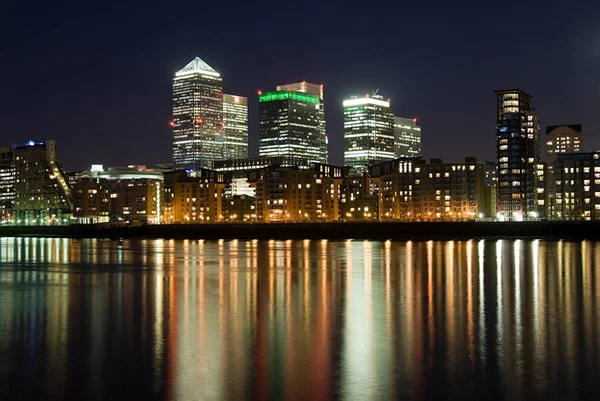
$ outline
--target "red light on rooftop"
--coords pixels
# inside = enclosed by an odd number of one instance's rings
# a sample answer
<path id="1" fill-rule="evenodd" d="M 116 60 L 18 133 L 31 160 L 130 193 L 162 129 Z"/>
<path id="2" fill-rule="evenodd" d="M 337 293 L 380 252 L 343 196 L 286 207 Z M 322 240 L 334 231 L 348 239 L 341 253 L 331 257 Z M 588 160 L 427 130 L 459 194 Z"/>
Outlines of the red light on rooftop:
<path id="1" fill-rule="evenodd" d="M 262 95 L 262 91 L 260 90 L 258 90 L 258 95 Z"/>
<path id="2" fill-rule="evenodd" d="M 417 123 L 415 122 L 417 122 L 417 118 L 413 118 L 413 122 Z"/>
<path id="3" fill-rule="evenodd" d="M 366 94 L 366 97 L 369 98 L 371 96 L 368 94 Z"/>
<path id="4" fill-rule="evenodd" d="M 170 121 L 169 124 L 171 127 L 174 127 L 175 124 L 174 121 Z"/>
<path id="5" fill-rule="evenodd" d="M 387 102 L 390 102 L 392 100 L 389 98 L 388 97 Z"/>

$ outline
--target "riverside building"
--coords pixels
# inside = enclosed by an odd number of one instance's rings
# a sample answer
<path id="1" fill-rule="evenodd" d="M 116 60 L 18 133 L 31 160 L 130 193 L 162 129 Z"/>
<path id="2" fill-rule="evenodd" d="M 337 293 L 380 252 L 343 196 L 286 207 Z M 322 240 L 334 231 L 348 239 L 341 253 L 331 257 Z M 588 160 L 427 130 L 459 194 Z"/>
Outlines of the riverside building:
<path id="1" fill-rule="evenodd" d="M 531 106 L 531 96 L 520 89 L 496 90 L 497 108 L 496 133 L 498 174 L 497 201 L 497 211 L 499 220 L 514 221 L 540 218 L 537 210 L 536 179 L 536 165 L 540 162 L 539 147 L 539 121 L 537 113 Z"/>

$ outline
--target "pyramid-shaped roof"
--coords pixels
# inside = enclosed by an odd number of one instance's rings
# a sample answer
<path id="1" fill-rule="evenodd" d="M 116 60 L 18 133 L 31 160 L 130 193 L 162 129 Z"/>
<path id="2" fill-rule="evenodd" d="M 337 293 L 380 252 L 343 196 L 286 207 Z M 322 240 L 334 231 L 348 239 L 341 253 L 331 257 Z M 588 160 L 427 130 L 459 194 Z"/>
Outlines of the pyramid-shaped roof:
<path id="1" fill-rule="evenodd" d="M 221 75 L 217 72 L 204 61 L 198 57 L 196 57 L 183 68 L 176 73 L 176 76 L 190 75 L 191 74 L 200 73 L 215 76 L 219 76 Z"/>

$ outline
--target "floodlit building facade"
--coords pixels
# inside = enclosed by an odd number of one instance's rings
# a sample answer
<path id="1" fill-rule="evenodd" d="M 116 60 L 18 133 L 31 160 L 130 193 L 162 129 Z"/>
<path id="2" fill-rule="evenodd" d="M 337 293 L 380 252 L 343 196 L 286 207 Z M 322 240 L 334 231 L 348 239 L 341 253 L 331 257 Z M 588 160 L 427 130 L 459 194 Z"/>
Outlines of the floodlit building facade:
<path id="1" fill-rule="evenodd" d="M 218 73 L 200 58 L 196 58 L 176 73 L 173 82 L 173 119 L 171 123 L 173 131 L 173 169 L 187 169 L 210 168 L 215 160 L 221 160 L 223 156 L 223 100 L 222 79 Z"/>
<path id="2" fill-rule="evenodd" d="M 225 174 L 207 169 L 202 169 L 192 172 L 188 172 L 184 170 L 178 170 L 164 173 L 164 210 L 163 222 L 168 223 L 213 223 L 223 221 L 223 193 L 226 183 Z"/>
<path id="3" fill-rule="evenodd" d="M 536 202 L 536 165 L 540 162 L 539 145 L 539 121 L 537 113 L 530 105 L 532 97 L 520 89 L 502 90 L 495 91 L 497 99 L 497 112 L 496 131 L 498 175 L 497 200 L 497 211 L 499 220 L 518 221 L 531 218 L 535 219 L 539 218 Z"/>
<path id="4" fill-rule="evenodd" d="M 422 157 L 421 132 L 421 127 L 416 123 L 416 119 L 398 117 L 394 117 L 395 145 L 395 158 L 416 157 Z"/>
<path id="5" fill-rule="evenodd" d="M 15 175 L 13 161 L 13 153 L 12 148 L 0 148 L 0 224 L 9 224 L 13 222 L 13 204 L 15 197 Z"/>
<path id="6" fill-rule="evenodd" d="M 378 183 L 379 211 L 379 220 L 396 219 L 411 221 L 456 221 L 475 220 L 480 212 L 480 207 L 484 200 L 484 166 L 474 158 L 465 158 L 464 163 L 445 163 L 440 159 L 432 159 L 428 164 L 423 158 L 402 158 L 374 165 L 369 168 L 369 176 Z"/>
<path id="7" fill-rule="evenodd" d="M 343 168 L 319 163 L 314 163 L 311 169 L 301 169 L 290 167 L 271 167 L 256 171 L 250 173 L 250 181 L 256 185 L 256 217 L 258 221 L 334 221 L 340 219 L 340 187 L 343 181 Z"/>
<path id="8" fill-rule="evenodd" d="M 323 147 L 320 114 L 320 98 L 316 95 L 294 91 L 274 91 L 259 94 L 259 155 L 268 157 L 289 156 L 304 158 L 311 162 L 322 162 L 326 161 L 326 155 L 322 151 Z"/>
<path id="9" fill-rule="evenodd" d="M 390 102 L 385 100 L 379 95 L 368 95 L 361 98 L 355 97 L 343 101 L 344 115 L 344 166 L 350 166 L 353 172 L 361 173 L 368 171 L 368 166 L 384 160 L 391 160 L 395 158 L 395 140 L 394 113 L 390 106 Z"/>
<path id="10" fill-rule="evenodd" d="M 229 159 L 246 158 L 248 155 L 248 111 L 247 98 L 235 95 L 223 94 L 223 117 L 224 121 L 223 134 L 223 159 Z"/>
<path id="11" fill-rule="evenodd" d="M 323 85 L 309 83 L 304 81 L 302 82 L 294 83 L 276 86 L 277 91 L 295 91 L 319 96 L 319 109 L 318 116 L 319 114 L 320 146 L 320 154 L 318 158 L 321 163 L 327 163 L 328 159 L 328 140 L 326 126 Z"/>
<path id="12" fill-rule="evenodd" d="M 71 188 L 68 184 L 68 179 L 57 158 L 57 146 L 55 141 L 37 142 L 30 140 L 25 145 L 13 147 L 13 158 L 15 177 L 14 185 L 15 197 L 13 204 L 13 223 L 20 225 L 60 225 L 69 223 L 73 204 Z"/>

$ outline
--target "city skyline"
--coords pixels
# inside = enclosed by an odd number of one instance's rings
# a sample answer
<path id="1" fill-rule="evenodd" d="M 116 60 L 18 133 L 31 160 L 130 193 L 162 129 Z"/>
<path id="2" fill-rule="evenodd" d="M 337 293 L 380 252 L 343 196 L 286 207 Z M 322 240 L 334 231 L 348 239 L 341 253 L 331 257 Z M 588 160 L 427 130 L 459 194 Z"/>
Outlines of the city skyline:
<path id="1" fill-rule="evenodd" d="M 272 88 L 283 82 L 307 81 L 325 85 L 331 164 L 342 164 L 343 132 L 342 99 L 352 94 L 363 94 L 379 88 L 391 98 L 398 116 L 417 117 L 426 130 L 423 140 L 423 156 L 459 161 L 465 153 L 487 160 L 494 160 L 494 96 L 489 92 L 497 88 L 519 87 L 534 95 L 542 126 L 577 122 L 586 126 L 587 150 L 596 148 L 599 124 L 595 118 L 599 80 L 594 72 L 600 62 L 594 39 L 598 36 L 591 17 L 598 5 L 561 7 L 556 2 L 532 3 L 523 6 L 523 13 L 544 14 L 530 22 L 524 34 L 529 40 L 512 49 L 520 63 L 505 63 L 499 51 L 504 45 L 504 37 L 493 27 L 494 12 L 478 20 L 466 5 L 434 10 L 416 4 L 401 8 L 413 17 L 401 25 L 391 23 L 394 13 L 386 13 L 383 8 L 374 8 L 362 13 L 350 9 L 341 19 L 336 5 L 324 5 L 315 19 L 324 27 L 318 38 L 304 38 L 299 50 L 311 50 L 311 59 L 304 60 L 287 49 L 300 38 L 300 31 L 262 47 L 255 41 L 269 32 L 268 21 L 286 13 L 286 9 L 262 5 L 255 10 L 229 10 L 229 30 L 216 29 L 217 21 L 210 21 L 200 30 L 179 22 L 173 10 L 150 7 L 140 10 L 124 5 L 118 14 L 104 12 L 93 18 L 78 8 L 48 8 L 19 25 L 11 21 L 6 27 L 13 41 L 6 54 L 6 63 L 0 67 L 4 91 L 0 104 L 4 143 L 22 143 L 24 139 L 57 140 L 66 168 L 76 170 L 96 162 L 110 165 L 166 163 L 170 160 L 171 75 L 197 54 L 224 76 L 224 91 L 249 97 L 250 156 L 257 155 L 257 90 Z M 347 29 L 352 24 L 377 19 L 384 28 L 361 34 Z M 551 29 L 550 22 L 558 16 L 579 22 L 567 32 Z M 577 53 L 569 63 L 552 63 L 556 55 Z M 11 5 L 8 14 L 26 15 L 21 5 Z M 507 16 L 506 24 L 517 23 L 517 16 Z M 451 146 L 455 141 L 464 145 L 461 149 Z M 400 52 L 389 51 L 394 46 L 404 49 Z M 197 6 L 190 8 L 191 15 L 199 11 Z M 114 26 L 109 34 L 101 27 Z M 261 60 L 278 59 L 275 65 Z M 209 5 L 215 13 L 222 6 Z M 81 141 L 94 146 L 81 148 Z M 138 148 L 139 143 L 145 143 L 143 151 Z"/>

